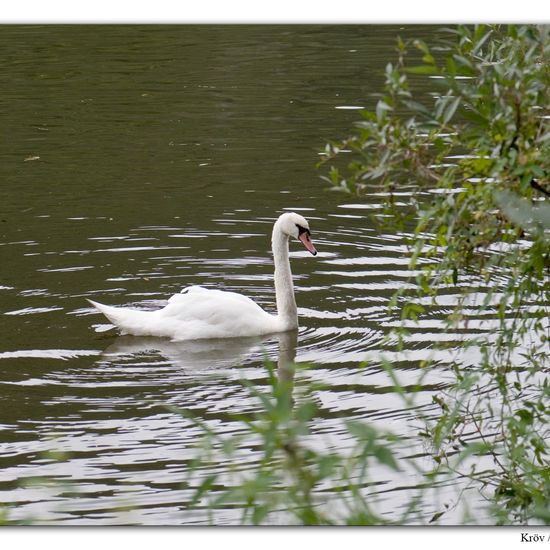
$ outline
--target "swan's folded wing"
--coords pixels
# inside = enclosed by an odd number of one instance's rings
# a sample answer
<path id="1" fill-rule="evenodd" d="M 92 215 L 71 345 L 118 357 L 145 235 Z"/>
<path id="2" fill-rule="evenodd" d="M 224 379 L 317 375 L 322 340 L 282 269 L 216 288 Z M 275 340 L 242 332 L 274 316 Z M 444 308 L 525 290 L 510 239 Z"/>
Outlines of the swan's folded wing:
<path id="1" fill-rule="evenodd" d="M 248 297 L 238 293 L 213 289 L 209 289 L 196 285 L 183 288 L 180 293 L 174 295 L 168 300 L 168 304 L 176 306 L 178 309 L 180 306 L 193 308 L 200 303 L 200 307 L 210 307 L 231 308 L 239 306 L 242 307 L 249 307 L 263 311 L 264 310 Z M 173 314 L 171 310 L 169 314 Z"/>
<path id="2" fill-rule="evenodd" d="M 205 335 L 201 337 L 214 337 L 243 336 L 271 332 L 274 328 L 274 316 L 266 312 L 258 305 L 248 297 L 235 293 L 194 286 L 186 289 L 187 291 L 175 295 L 170 298 L 166 307 L 159 312 L 162 319 L 177 322 L 182 330 L 186 330 Z"/>

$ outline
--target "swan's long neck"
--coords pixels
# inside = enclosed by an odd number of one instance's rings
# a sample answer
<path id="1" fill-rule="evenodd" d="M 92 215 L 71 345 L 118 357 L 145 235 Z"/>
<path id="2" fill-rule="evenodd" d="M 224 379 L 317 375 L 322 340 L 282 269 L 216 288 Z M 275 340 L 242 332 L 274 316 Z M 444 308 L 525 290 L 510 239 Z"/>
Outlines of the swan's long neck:
<path id="1" fill-rule="evenodd" d="M 272 240 L 272 250 L 274 258 L 275 271 L 274 278 L 278 316 L 285 330 L 290 330 L 298 327 L 297 308 L 295 298 L 289 259 L 289 238 L 280 229 L 279 225 L 276 223 L 273 229 Z"/>

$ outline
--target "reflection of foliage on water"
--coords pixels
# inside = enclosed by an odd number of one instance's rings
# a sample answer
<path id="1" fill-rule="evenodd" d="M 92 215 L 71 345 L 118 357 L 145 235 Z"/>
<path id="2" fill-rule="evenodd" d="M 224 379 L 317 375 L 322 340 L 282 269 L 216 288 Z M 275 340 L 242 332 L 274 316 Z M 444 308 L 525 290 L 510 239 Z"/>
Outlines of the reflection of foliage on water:
<path id="1" fill-rule="evenodd" d="M 476 349 L 481 356 L 477 368 L 464 371 L 457 361 L 454 388 L 436 399 L 442 409 L 438 422 L 429 422 L 424 433 L 432 443 L 435 461 L 451 475 L 466 476 L 477 482 L 494 507 L 497 522 L 550 521 L 550 474 L 548 468 L 548 427 L 550 389 L 547 383 L 550 255 L 548 245 L 550 219 L 548 209 L 550 162 L 550 35 L 548 26 L 478 26 L 460 26 L 432 47 L 421 41 L 397 42 L 397 63 L 387 65 L 385 89 L 373 112 L 367 110 L 348 139 L 326 146 L 324 163 L 333 163 L 326 178 L 332 188 L 366 197 L 374 190 L 386 192 L 386 218 L 395 228 L 411 222 L 416 229 L 410 243 L 410 270 L 417 270 L 414 292 L 404 288 L 396 293 L 391 304 L 400 308 L 403 326 L 395 332 L 403 344 L 407 338 L 406 323 L 416 322 L 430 305 L 437 305 L 440 290 L 452 287 L 461 297 L 448 316 L 448 329 L 460 330 L 477 314 L 485 324 L 485 332 L 461 344 L 464 353 Z M 395 191 L 413 188 L 417 189 L 406 216 L 394 204 Z M 417 87 L 429 77 L 434 92 L 428 95 L 418 94 Z M 421 56 L 421 64 L 410 65 L 410 47 Z M 483 303 L 475 304 L 476 292 L 483 291 Z"/>

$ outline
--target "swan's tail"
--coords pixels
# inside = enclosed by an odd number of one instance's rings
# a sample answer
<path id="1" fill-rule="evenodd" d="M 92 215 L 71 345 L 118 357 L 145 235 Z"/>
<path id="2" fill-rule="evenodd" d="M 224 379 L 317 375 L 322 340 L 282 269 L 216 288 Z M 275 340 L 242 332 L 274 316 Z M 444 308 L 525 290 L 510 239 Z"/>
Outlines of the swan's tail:
<path id="1" fill-rule="evenodd" d="M 150 323 L 153 312 L 143 311 L 128 308 L 109 306 L 88 299 L 87 300 L 113 324 L 120 329 L 122 334 L 145 335 L 151 335 L 147 328 Z"/>

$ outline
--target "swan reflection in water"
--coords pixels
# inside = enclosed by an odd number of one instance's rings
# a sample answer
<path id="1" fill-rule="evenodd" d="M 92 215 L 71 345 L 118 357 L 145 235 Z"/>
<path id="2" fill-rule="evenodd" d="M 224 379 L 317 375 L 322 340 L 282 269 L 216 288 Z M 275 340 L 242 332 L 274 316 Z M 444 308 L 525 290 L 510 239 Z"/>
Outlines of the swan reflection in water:
<path id="1" fill-rule="evenodd" d="M 102 353 L 106 356 L 126 356 L 141 355 L 152 352 L 160 354 L 172 365 L 197 374 L 214 373 L 243 365 L 250 355 L 261 350 L 263 345 L 270 341 L 278 341 L 278 347 L 277 371 L 279 382 L 291 384 L 294 376 L 294 363 L 296 354 L 298 331 L 293 330 L 259 337 L 211 339 L 175 342 L 167 339 L 149 337 L 121 336 Z"/>

